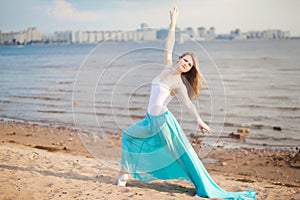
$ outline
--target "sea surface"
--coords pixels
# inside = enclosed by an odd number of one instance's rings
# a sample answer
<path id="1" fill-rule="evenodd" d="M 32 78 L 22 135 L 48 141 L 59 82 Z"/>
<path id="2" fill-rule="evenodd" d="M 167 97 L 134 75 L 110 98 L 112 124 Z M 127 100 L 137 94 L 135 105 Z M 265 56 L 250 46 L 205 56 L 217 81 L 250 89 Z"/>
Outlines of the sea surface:
<path id="1" fill-rule="evenodd" d="M 50 124 L 88 131 L 96 135 L 101 135 L 109 133 L 119 133 L 127 127 L 145 116 L 149 96 L 151 80 L 163 70 L 163 42 L 104 42 L 97 45 L 52 45 L 30 46 L 0 46 L 0 118 L 5 120 L 28 121 L 33 123 Z M 179 54 L 188 51 L 193 51 L 199 59 L 200 69 L 206 80 L 206 85 L 198 99 L 194 103 L 204 121 L 208 123 L 214 131 L 214 135 L 201 137 L 204 142 L 227 147 L 249 146 L 259 148 L 291 148 L 300 146 L 300 40 L 267 40 L 243 41 L 232 41 L 188 42 L 176 44 L 174 51 L 174 63 Z M 194 133 L 200 133 L 194 120 L 175 96 L 169 105 L 169 109 L 176 117 L 187 135 Z M 252 129 L 246 140 L 238 140 L 226 137 L 232 132 L 236 132 L 238 128 L 247 128 Z"/>

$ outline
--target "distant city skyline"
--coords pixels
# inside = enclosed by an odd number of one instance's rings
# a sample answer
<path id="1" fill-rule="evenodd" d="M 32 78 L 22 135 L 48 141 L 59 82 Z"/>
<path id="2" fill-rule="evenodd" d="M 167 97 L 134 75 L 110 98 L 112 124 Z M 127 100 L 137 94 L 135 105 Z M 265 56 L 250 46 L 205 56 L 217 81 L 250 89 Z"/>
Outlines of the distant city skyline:
<path id="1" fill-rule="evenodd" d="M 298 22 L 299 16 L 300 1 L 296 0 L 277 1 L 269 0 L 218 0 L 210 1 L 206 0 L 168 1 L 162 1 L 154 0 L 150 1 L 122 0 L 98 1 L 94 0 L 88 1 L 62 0 L 47 0 L 43 1 L 33 0 L 26 0 L 26 2 L 19 0 L 11 0 L 0 2 L 0 30 L 3 32 L 24 30 L 30 27 L 37 27 L 44 33 L 67 30 L 119 30 L 128 31 L 138 29 L 141 22 L 145 22 L 152 28 L 164 28 L 168 26 L 169 22 L 168 10 L 171 10 L 173 5 L 178 5 L 179 11 L 178 27 L 182 28 L 191 27 L 195 28 L 200 27 L 215 27 L 217 33 L 227 33 L 237 28 L 243 31 L 274 29 L 289 30 L 292 36 L 300 36 L 300 26 Z"/>
<path id="2" fill-rule="evenodd" d="M 65 43 L 66 44 L 94 44 L 105 41 L 124 42 L 129 41 L 133 42 L 140 41 L 151 41 L 164 40 L 168 34 L 168 29 L 155 29 L 149 28 L 144 22 L 139 29 L 132 31 L 111 30 L 107 31 L 90 31 L 86 30 L 68 31 L 59 31 L 49 34 L 43 34 L 37 27 L 30 27 L 26 30 L 15 32 L 0 32 L 0 45 L 20 45 L 43 44 Z M 279 29 L 256 31 L 251 31 L 243 32 L 239 29 L 234 30 L 229 33 L 223 34 L 217 34 L 214 27 L 207 29 L 204 27 L 198 27 L 196 30 L 190 27 L 183 29 L 176 28 L 176 41 L 181 43 L 192 40 L 195 41 L 200 41 L 225 40 L 268 40 L 273 39 L 277 40 L 288 39 L 299 39 L 299 37 L 291 37 L 289 31 L 283 31 Z"/>

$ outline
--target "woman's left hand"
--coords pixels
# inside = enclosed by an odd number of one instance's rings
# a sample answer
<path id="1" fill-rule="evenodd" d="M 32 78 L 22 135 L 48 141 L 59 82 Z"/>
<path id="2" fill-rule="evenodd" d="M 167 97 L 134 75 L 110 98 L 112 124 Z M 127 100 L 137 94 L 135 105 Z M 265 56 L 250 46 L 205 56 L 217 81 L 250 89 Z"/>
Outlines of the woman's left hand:
<path id="1" fill-rule="evenodd" d="M 198 123 L 198 125 L 202 133 L 203 135 L 205 130 L 206 131 L 210 134 L 214 133 L 213 132 L 207 124 L 202 121 L 203 122 Z"/>

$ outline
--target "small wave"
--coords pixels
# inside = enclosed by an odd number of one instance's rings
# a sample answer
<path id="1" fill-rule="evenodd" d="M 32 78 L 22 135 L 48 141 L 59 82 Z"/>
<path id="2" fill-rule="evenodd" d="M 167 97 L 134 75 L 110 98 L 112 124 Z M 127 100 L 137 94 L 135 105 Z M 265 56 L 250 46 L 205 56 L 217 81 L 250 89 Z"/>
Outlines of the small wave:
<path id="1" fill-rule="evenodd" d="M 253 104 L 249 105 L 243 104 L 245 105 L 236 105 L 236 107 L 247 108 L 247 107 L 253 109 L 251 108 L 260 109 L 272 109 L 275 107 L 271 107 L 266 105 L 255 105 Z"/>
<path id="2" fill-rule="evenodd" d="M 103 113 L 97 112 L 96 115 L 99 116 L 106 116 L 110 114 L 106 113 Z M 83 113 L 86 114 L 92 114 L 90 113 Z"/>
<path id="3" fill-rule="evenodd" d="M 247 107 L 253 109 L 267 109 L 271 110 L 286 111 L 290 111 L 288 112 L 295 111 L 300 111 L 300 107 L 295 107 L 281 106 L 275 107 L 259 105 L 240 105 L 240 106 L 238 105 L 237 107 L 243 107 L 243 108 Z M 264 116 L 257 116 L 256 118 L 260 120 L 263 119 L 272 119 L 272 117 Z"/>
<path id="4" fill-rule="evenodd" d="M 74 90 L 60 89 L 51 89 L 47 88 L 43 90 L 46 90 L 44 91 L 51 92 L 59 92 L 68 93 L 72 93 L 73 91 Z"/>
<path id="5" fill-rule="evenodd" d="M 269 126 L 261 124 L 251 124 L 250 126 L 257 129 L 270 128 L 272 127 L 270 126 Z"/>
<path id="6" fill-rule="evenodd" d="M 8 100 L 0 100 L 0 103 L 6 103 L 4 104 L 12 103 L 12 101 Z"/>
<path id="7" fill-rule="evenodd" d="M 31 102 L 33 101 L 27 102 L 14 101 L 6 100 L 1 101 L 0 99 L 0 103 L 14 104 L 14 105 L 18 104 L 21 105 L 19 104 L 26 105 L 38 106 L 47 107 L 53 107 L 57 108 L 59 106 L 69 107 L 70 105 L 68 103 L 64 104 L 51 104 L 41 103 Z"/>
<path id="8" fill-rule="evenodd" d="M 237 124 L 226 122 L 225 121 L 224 126 L 231 127 L 233 127 L 237 125 Z"/>
<path id="9" fill-rule="evenodd" d="M 233 82 L 234 83 L 239 83 L 239 81 L 237 80 L 235 80 L 231 78 L 224 78 L 223 81 L 227 83 Z"/>
<path id="10" fill-rule="evenodd" d="M 119 117 L 123 117 L 127 118 L 130 117 L 136 119 L 143 119 L 145 116 L 145 114 L 141 115 L 135 114 L 128 114 L 130 115 L 126 114 L 120 114 L 122 113 L 118 114 Z"/>
<path id="11" fill-rule="evenodd" d="M 37 110 L 37 112 L 46 113 L 59 114 L 63 114 L 67 112 L 63 111 L 51 110 Z"/>
<path id="12" fill-rule="evenodd" d="M 262 109 L 260 108 L 265 109 L 263 108 L 271 109 L 275 109 L 283 111 L 299 111 L 300 109 L 299 107 L 286 107 L 284 106 L 274 107 L 259 105 L 237 105 L 237 107 L 246 107 L 253 108 Z M 286 98 L 284 97 L 283 97 L 282 100 Z"/>
<path id="13" fill-rule="evenodd" d="M 55 101 L 59 101 L 63 99 L 60 98 L 46 97 L 30 96 L 23 96 L 11 95 L 13 96 L 8 96 L 14 98 L 31 99 L 37 99 L 46 100 Z"/>
<path id="14" fill-rule="evenodd" d="M 247 127 L 255 129 L 273 129 L 273 126 L 261 124 L 245 124 L 237 123 L 225 122 L 224 125 L 226 127 Z"/>
<path id="15" fill-rule="evenodd" d="M 243 107 L 256 108 L 261 108 L 265 106 L 255 105 L 251 104 L 253 105 L 239 105 L 236 107 Z"/>
<path id="16" fill-rule="evenodd" d="M 130 117 L 134 119 L 142 119 L 146 116 L 145 115 L 141 115 L 131 114 Z"/>
<path id="17" fill-rule="evenodd" d="M 57 84 L 64 84 L 62 85 L 67 84 L 73 84 L 73 81 L 58 81 Z"/>
<path id="18" fill-rule="evenodd" d="M 272 99 L 281 100 L 287 100 L 291 99 L 287 96 L 259 96 L 258 98 Z"/>
<path id="19" fill-rule="evenodd" d="M 133 93 L 123 93 L 127 96 L 140 97 L 146 97 L 150 95 L 148 94 L 134 93 Z"/>
<path id="20" fill-rule="evenodd" d="M 142 110 L 144 110 L 139 107 L 131 107 L 127 109 L 131 110 L 130 111 Z"/>
<path id="21" fill-rule="evenodd" d="M 299 72 L 300 70 L 296 68 L 279 68 L 278 71 L 291 72 Z"/>
<path id="22" fill-rule="evenodd" d="M 290 120 L 296 119 L 300 119 L 300 116 L 287 116 L 286 119 L 292 119 Z"/>
<path id="23" fill-rule="evenodd" d="M 299 107 L 275 107 L 276 109 L 284 111 L 299 111 L 300 109 Z"/>
<path id="24" fill-rule="evenodd" d="M 261 124 L 250 124 L 252 125 L 248 125 L 247 127 L 251 127 L 257 129 L 261 129 L 269 127 L 267 128 L 271 127 L 269 126 L 263 125 Z M 244 127 L 243 125 L 236 123 L 232 123 L 226 122 L 225 121 L 224 126 L 229 127 Z"/>
<path id="25" fill-rule="evenodd" d="M 282 141 L 287 141 L 292 140 L 293 142 L 300 141 L 300 139 L 290 137 L 286 136 L 288 137 L 281 137 L 277 136 L 277 137 L 269 135 L 257 134 L 253 135 L 250 135 L 249 139 L 262 140 L 267 140 Z"/>
<path id="26" fill-rule="evenodd" d="M 130 110 L 131 111 L 144 110 L 142 106 L 140 107 L 132 107 L 126 108 L 128 107 L 124 106 L 123 107 L 115 105 L 108 104 L 106 105 L 98 105 L 96 106 L 96 110 L 106 109 L 110 109 L 116 111 L 116 112 L 120 112 L 120 111 L 122 112 Z"/>

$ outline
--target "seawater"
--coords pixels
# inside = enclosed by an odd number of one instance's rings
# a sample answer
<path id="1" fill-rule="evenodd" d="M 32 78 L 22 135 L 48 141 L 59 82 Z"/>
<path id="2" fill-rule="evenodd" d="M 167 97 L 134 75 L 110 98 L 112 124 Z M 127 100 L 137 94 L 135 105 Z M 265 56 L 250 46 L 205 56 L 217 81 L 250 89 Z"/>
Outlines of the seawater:
<path id="1" fill-rule="evenodd" d="M 164 42 L 104 42 L 97 45 L 52 45 L 30 46 L 0 46 L 0 117 L 5 119 L 20 120 L 25 120 L 47 124 L 53 124 L 86 130 L 94 134 L 119 133 L 128 126 L 144 117 L 148 101 L 151 81 L 162 69 Z M 200 65 L 200 69 L 206 80 L 207 85 L 201 93 L 200 97 L 194 102 L 201 116 L 215 131 L 214 135 L 202 138 L 208 143 L 221 144 L 228 146 L 240 146 L 244 145 L 258 147 L 272 146 L 279 147 L 294 147 L 299 146 L 300 138 L 299 130 L 300 126 L 300 40 L 279 40 L 245 41 L 237 41 L 188 42 L 181 44 L 176 44 L 174 51 L 174 63 L 180 53 L 191 50 L 197 55 Z M 174 113 L 186 133 L 199 133 L 198 127 L 176 97 L 170 102 L 169 109 Z M 250 128 L 251 132 L 245 142 L 227 138 L 228 134 L 241 127 Z M 274 127 L 281 127 L 281 131 L 274 130 Z"/>

